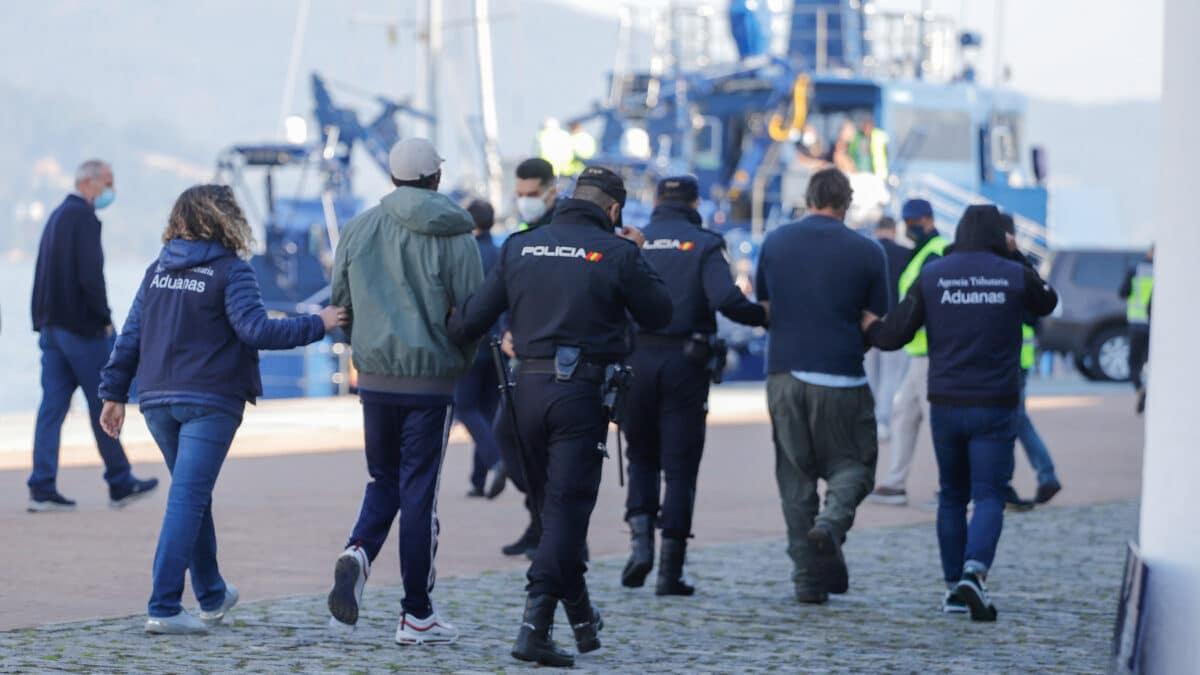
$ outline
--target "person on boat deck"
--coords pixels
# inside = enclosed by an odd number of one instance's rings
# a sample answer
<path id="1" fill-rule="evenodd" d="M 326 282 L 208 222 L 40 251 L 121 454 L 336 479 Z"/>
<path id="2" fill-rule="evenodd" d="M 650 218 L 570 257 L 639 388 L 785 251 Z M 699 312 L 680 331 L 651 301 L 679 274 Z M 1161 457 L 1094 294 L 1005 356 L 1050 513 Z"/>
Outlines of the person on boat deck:
<path id="1" fill-rule="evenodd" d="M 132 380 L 137 373 L 141 412 L 173 476 L 153 564 L 153 584 L 145 631 L 164 634 L 201 634 L 221 621 L 238 600 L 238 590 L 223 579 L 218 567 L 211 494 L 247 404 L 263 394 L 258 362 L 258 349 L 289 349 L 322 340 L 326 331 L 348 322 L 345 310 L 329 306 L 316 315 L 268 319 L 254 271 L 247 261 L 252 245 L 251 231 L 230 187 L 219 185 L 199 185 L 184 191 L 176 201 L 163 236 L 164 248 L 147 270 L 111 356 L 100 377 L 99 396 L 104 402 L 99 423 L 114 440 L 121 434 Z M 189 572 L 201 612 L 196 617 L 181 608 L 185 572 Z"/>

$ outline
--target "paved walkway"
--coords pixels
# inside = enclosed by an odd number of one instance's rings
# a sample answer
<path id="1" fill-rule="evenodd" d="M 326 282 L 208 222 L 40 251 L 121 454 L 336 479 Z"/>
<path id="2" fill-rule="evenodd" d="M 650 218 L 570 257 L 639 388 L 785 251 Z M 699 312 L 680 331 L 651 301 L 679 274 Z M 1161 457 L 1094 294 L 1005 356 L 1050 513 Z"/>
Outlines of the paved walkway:
<path id="1" fill-rule="evenodd" d="M 718 545 L 696 550 L 689 569 L 701 592 L 694 598 L 657 599 L 647 588 L 632 592 L 617 585 L 622 559 L 611 557 L 597 562 L 589 574 L 594 598 L 607 617 L 603 649 L 578 660 L 579 672 L 806 672 L 1097 673 L 1105 670 L 1121 575 L 1124 541 L 1135 536 L 1137 510 L 1133 502 L 1049 509 L 1009 516 L 990 587 L 1001 614 L 997 624 L 978 624 L 939 613 L 941 583 L 932 524 L 853 531 L 846 548 L 851 570 L 851 592 L 822 607 L 799 606 L 792 599 L 788 564 L 781 539 Z M 464 632 L 459 645 L 430 648 L 403 648 L 392 642 L 401 589 L 393 585 L 369 585 L 359 631 L 346 641 L 327 634 L 323 596 L 312 595 L 248 604 L 233 611 L 230 624 L 203 638 L 152 638 L 141 633 L 141 617 L 55 625 L 0 634 L 0 672 L 484 672 L 519 672 L 525 669 L 508 655 L 522 603 L 521 572 L 507 571 L 448 579 L 434 593 L 438 608 Z"/>

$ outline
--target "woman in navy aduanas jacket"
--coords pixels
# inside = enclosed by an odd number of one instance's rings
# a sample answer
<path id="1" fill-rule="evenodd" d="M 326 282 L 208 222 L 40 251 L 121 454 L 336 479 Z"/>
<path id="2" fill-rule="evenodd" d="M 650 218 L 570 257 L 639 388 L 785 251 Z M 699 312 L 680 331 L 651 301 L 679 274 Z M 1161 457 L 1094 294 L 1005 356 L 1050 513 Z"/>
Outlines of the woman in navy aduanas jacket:
<path id="1" fill-rule="evenodd" d="M 99 396 L 104 402 L 100 425 L 114 438 L 121 432 L 130 385 L 136 373 L 142 414 L 173 475 L 153 567 L 153 590 L 148 607 L 147 633 L 206 633 L 208 625 L 218 623 L 237 600 L 237 590 L 224 581 L 218 570 L 211 500 L 213 487 L 248 402 L 253 403 L 262 392 L 257 349 L 290 349 L 322 340 L 326 331 L 347 322 L 346 310 L 328 306 L 317 315 L 272 320 L 267 316 L 253 269 L 242 257 L 248 255 L 252 234 L 233 194 L 228 186 L 200 185 L 183 192 L 172 210 L 159 257 L 148 269 L 102 377 Z M 185 573 L 188 569 L 201 610 L 198 618 L 183 611 L 181 603 Z"/>

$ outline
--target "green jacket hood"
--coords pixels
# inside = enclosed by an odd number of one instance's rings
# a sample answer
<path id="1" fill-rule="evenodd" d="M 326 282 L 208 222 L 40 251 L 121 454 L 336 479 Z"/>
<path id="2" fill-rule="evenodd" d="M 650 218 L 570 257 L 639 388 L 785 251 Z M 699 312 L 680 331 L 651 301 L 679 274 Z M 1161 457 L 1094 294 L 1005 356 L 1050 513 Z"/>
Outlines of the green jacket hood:
<path id="1" fill-rule="evenodd" d="M 409 230 L 431 236 L 446 237 L 455 236 L 471 232 L 475 224 L 468 213 L 443 194 L 431 190 L 402 186 L 382 198 L 381 203 L 382 209 L 387 216 Z"/>

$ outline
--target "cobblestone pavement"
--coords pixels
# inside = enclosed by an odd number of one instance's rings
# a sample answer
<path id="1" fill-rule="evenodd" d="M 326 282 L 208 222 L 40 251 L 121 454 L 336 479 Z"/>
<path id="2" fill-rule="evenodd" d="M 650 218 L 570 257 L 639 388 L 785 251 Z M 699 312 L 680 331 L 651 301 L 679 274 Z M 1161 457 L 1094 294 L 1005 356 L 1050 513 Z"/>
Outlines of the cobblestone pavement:
<path id="1" fill-rule="evenodd" d="M 794 603 L 783 542 L 777 540 L 712 546 L 695 550 L 688 570 L 700 588 L 697 597 L 658 599 L 649 588 L 630 590 L 619 587 L 620 559 L 597 560 L 589 575 L 594 600 L 605 613 L 604 649 L 577 659 L 577 672 L 706 672 L 1104 673 L 1114 618 L 1126 540 L 1135 537 L 1137 506 L 1127 502 L 1010 514 L 990 585 L 1000 613 L 997 624 L 977 624 L 940 613 L 940 578 L 933 524 L 854 531 L 845 549 L 851 570 L 851 592 L 817 608 Z M 526 669 L 508 655 L 523 603 L 521 573 L 503 572 L 443 580 L 433 596 L 442 615 L 460 627 L 463 637 L 456 646 L 400 647 L 392 642 L 401 589 L 368 585 L 358 632 L 343 640 L 327 634 L 323 594 L 249 604 L 234 610 L 225 625 L 207 636 L 184 638 L 146 637 L 140 617 L 55 625 L 0 634 L 0 672 L 364 672 L 521 672 Z M 571 641 L 560 609 L 560 641 Z M 383 557 L 377 564 L 396 564 Z"/>

